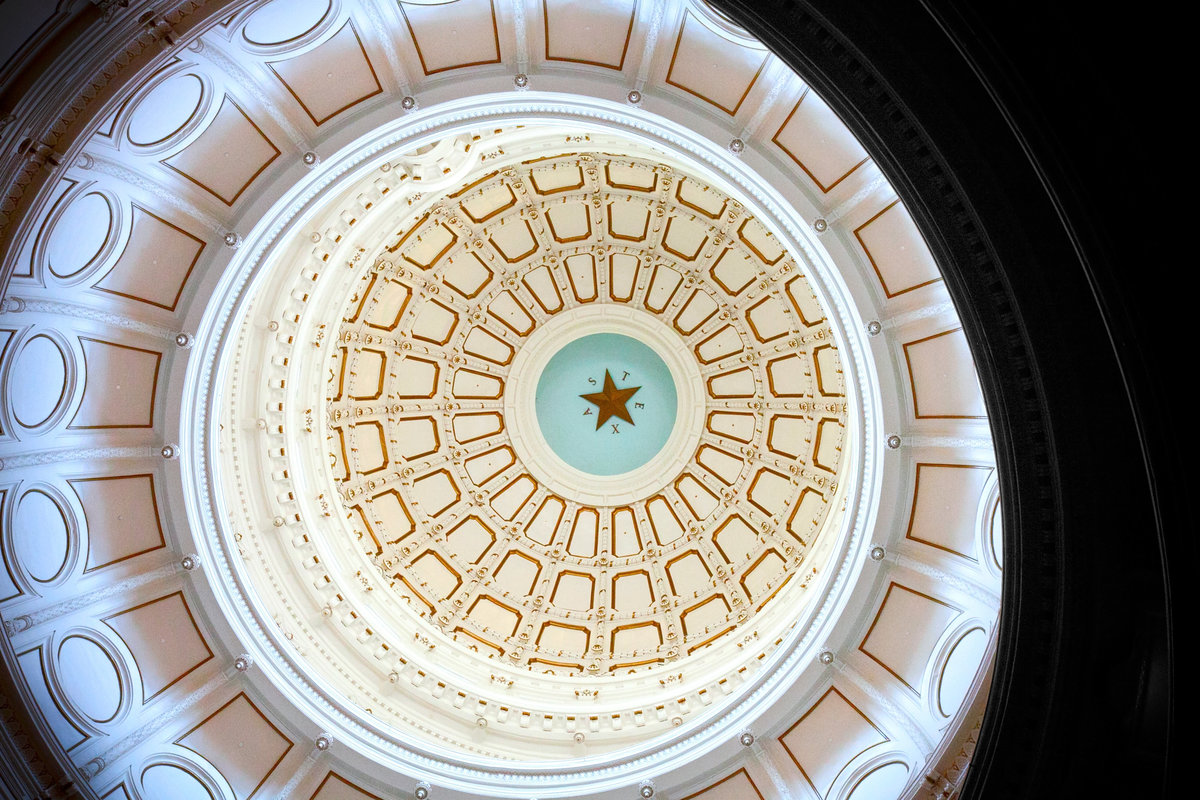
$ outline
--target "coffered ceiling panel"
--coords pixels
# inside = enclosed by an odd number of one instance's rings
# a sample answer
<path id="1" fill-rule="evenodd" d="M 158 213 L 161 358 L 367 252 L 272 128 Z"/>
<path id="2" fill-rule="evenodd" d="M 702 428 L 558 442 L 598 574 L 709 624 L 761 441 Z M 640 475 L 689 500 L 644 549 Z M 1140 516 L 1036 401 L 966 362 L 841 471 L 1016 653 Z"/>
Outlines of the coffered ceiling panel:
<path id="1" fill-rule="evenodd" d="M 849 763 L 866 751 L 889 740 L 886 734 L 853 702 L 835 687 L 830 687 L 820 698 L 779 740 L 808 783 L 819 796 L 826 798 L 836 778 Z"/>
<path id="2" fill-rule="evenodd" d="M 817 185 L 825 194 L 837 186 L 868 159 L 864 149 L 832 111 L 814 92 L 806 89 L 772 139 Z"/>
<path id="3" fill-rule="evenodd" d="M 632 35 L 636 9 L 635 0 L 589 4 L 578 3 L 573 0 L 543 0 L 546 60 L 574 62 L 620 70 L 624 67 Z"/>
<path id="4" fill-rule="evenodd" d="M 768 60 L 765 51 L 752 49 L 736 44 L 712 31 L 688 12 L 678 34 L 665 80 L 669 84 L 690 93 L 732 115 L 737 113 Z"/>
<path id="5" fill-rule="evenodd" d="M 983 490 L 992 471 L 989 467 L 950 464 L 918 463 L 916 469 L 913 505 L 906 537 L 939 548 L 974 561 L 979 559 L 978 544 L 986 539 L 978 535 L 978 507 L 983 498 Z"/>
<path id="6" fill-rule="evenodd" d="M 912 388 L 914 415 L 917 419 L 952 419 L 959 418 L 984 419 L 986 415 L 977 377 L 965 336 L 961 327 L 904 343 L 903 348 Z"/>
<path id="7" fill-rule="evenodd" d="M 152 428 L 154 423 L 154 413 L 162 352 L 85 337 L 79 337 L 85 364 L 85 384 L 82 400 L 69 427 L 73 429 L 126 428 Z"/>
<path id="8" fill-rule="evenodd" d="M 181 591 L 106 616 L 103 621 L 121 637 L 134 657 L 140 676 L 144 703 L 149 701 L 212 658 L 212 653 L 197 626 L 193 614 Z"/>
<path id="9" fill-rule="evenodd" d="M 165 545 L 161 524 L 153 474 L 131 475 L 77 479 L 68 481 L 79 497 L 86 516 L 88 549 L 85 571 L 99 569 L 160 548 Z"/>
<path id="10" fill-rule="evenodd" d="M 857 227 L 854 233 L 874 268 L 886 296 L 891 298 L 941 280 L 934 260 L 907 210 L 896 200 Z"/>
<path id="11" fill-rule="evenodd" d="M 501 57 L 498 24 L 494 0 L 457 0 L 453 4 L 425 5 L 401 0 L 400 5 L 424 73 L 430 75 L 457 68 L 498 63 Z"/>
<path id="12" fill-rule="evenodd" d="M 280 151 L 262 130 L 236 102 L 227 96 L 221 103 L 218 113 L 201 135 L 179 152 L 162 162 L 227 205 L 232 205 L 258 176 L 280 155 Z"/>
<path id="13" fill-rule="evenodd" d="M 888 588 L 877 614 L 859 648 L 918 695 L 923 693 L 922 675 L 935 646 L 950 623 L 960 614 L 961 610 L 940 599 L 894 582 Z"/>
<path id="14" fill-rule="evenodd" d="M 353 783 L 334 772 L 329 772 L 309 800 L 384 800 L 378 796 L 362 789 Z"/>
<path id="15" fill-rule="evenodd" d="M 714 784 L 684 798 L 682 800 L 766 800 L 744 767 L 736 772 L 722 779 Z"/>
<path id="16" fill-rule="evenodd" d="M 361 102 L 382 92 L 375 70 L 352 23 L 347 22 L 341 29 L 321 45 L 295 58 L 270 63 L 271 68 L 314 123 L 319 126 L 337 114 Z"/>
<path id="17" fill-rule="evenodd" d="M 95 284 L 98 289 L 171 311 L 175 310 L 185 285 L 206 245 L 200 238 L 134 204 L 132 208 L 132 226 L 128 241 L 113 267 Z"/>
<path id="18" fill-rule="evenodd" d="M 294 744 L 278 730 L 243 693 L 236 696 L 177 740 L 178 744 L 198 753 L 217 768 L 230 784 L 237 800 L 247 800 L 255 795 Z"/>

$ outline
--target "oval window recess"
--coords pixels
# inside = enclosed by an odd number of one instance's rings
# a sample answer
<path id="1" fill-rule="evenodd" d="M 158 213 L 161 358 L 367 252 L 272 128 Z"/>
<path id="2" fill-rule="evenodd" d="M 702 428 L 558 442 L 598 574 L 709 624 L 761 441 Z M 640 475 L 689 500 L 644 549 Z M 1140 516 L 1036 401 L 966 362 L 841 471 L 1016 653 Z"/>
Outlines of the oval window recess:
<path id="1" fill-rule="evenodd" d="M 857 782 L 848 796 L 846 800 L 893 800 L 900 794 L 906 783 L 909 771 L 907 766 L 901 762 L 890 762 L 874 769 Z"/>
<path id="2" fill-rule="evenodd" d="M 330 0 L 275 0 L 251 15 L 243 29 L 243 35 L 247 42 L 260 46 L 270 46 L 288 43 L 301 38 L 316 29 L 325 19 L 332 7 Z"/>
<path id="3" fill-rule="evenodd" d="M 117 666 L 112 657 L 97 643 L 81 636 L 70 636 L 61 643 L 58 650 L 57 672 L 60 684 L 67 698 L 78 712 L 94 722 L 102 724 L 112 721 L 118 713 L 122 697 L 121 677 Z"/>
<path id="4" fill-rule="evenodd" d="M 987 645 L 987 637 L 982 628 L 974 628 L 966 633 L 953 645 L 939 679 L 937 694 L 939 711 L 945 717 L 949 718 L 958 710 L 964 700 L 977 673 Z"/>
<path id="5" fill-rule="evenodd" d="M 46 583 L 53 581 L 60 576 L 68 560 L 70 539 L 66 513 L 52 497 L 39 490 L 30 490 L 21 497 L 14 517 L 13 532 L 13 550 L 19 565 L 26 574 L 35 581 Z"/>
<path id="6" fill-rule="evenodd" d="M 9 381 L 11 389 L 11 409 L 17 422 L 25 428 L 34 428 L 47 422 L 60 407 L 66 397 L 67 367 L 66 357 L 58 344 L 47 336 L 37 335 L 26 342 L 13 365 Z"/>
<path id="7" fill-rule="evenodd" d="M 90 192 L 73 200 L 55 223 L 47 244 L 46 258 L 49 271 L 58 278 L 70 278 L 91 267 L 112 235 L 114 216 L 111 204 L 105 196 L 97 192 Z"/>
<path id="8" fill-rule="evenodd" d="M 211 793 L 200 780 L 182 768 L 171 764 L 156 764 L 147 768 L 142 775 L 143 796 L 149 798 L 171 798 L 171 800 L 214 800 Z"/>
<path id="9" fill-rule="evenodd" d="M 139 146 L 150 146 L 163 143 L 175 135 L 191 121 L 200 107 L 203 96 L 203 82 L 194 74 L 184 74 L 171 77 L 163 81 L 140 100 L 135 108 L 129 123 L 127 135 L 132 143 Z"/>

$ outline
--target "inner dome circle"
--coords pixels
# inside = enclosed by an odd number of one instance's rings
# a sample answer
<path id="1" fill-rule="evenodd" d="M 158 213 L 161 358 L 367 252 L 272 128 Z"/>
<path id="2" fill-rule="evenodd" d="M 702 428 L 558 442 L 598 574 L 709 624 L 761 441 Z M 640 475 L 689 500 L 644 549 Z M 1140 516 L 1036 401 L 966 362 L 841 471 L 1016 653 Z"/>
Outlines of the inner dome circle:
<path id="1" fill-rule="evenodd" d="M 675 424 L 677 395 L 670 369 L 654 349 L 629 336 L 613 333 L 594 333 L 567 343 L 553 355 L 538 377 L 535 399 L 537 420 L 541 433 L 557 456 L 583 472 L 605 476 L 625 473 L 644 465 L 665 445 Z"/>

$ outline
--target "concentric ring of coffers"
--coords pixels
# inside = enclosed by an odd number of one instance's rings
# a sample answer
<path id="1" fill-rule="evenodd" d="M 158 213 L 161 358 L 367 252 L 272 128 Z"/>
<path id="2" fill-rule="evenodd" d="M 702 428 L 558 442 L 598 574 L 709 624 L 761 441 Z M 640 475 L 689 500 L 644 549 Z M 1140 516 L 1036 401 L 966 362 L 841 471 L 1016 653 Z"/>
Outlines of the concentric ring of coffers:
<path id="1" fill-rule="evenodd" d="M 574 759 L 584 738 L 590 754 L 611 753 L 714 718 L 738 700 L 781 644 L 795 640 L 825 582 L 824 563 L 844 543 L 846 464 L 852 401 L 837 344 L 841 334 L 816 297 L 807 262 L 788 249 L 739 201 L 644 144 L 611 131 L 576 136 L 552 158 L 541 155 L 560 134 L 533 128 L 454 137 L 379 166 L 322 211 L 329 228 L 295 229 L 274 256 L 291 264 L 291 284 L 256 295 L 241 328 L 244 345 L 233 371 L 273 413 L 259 422 L 271 447 L 244 436 L 237 390 L 225 413 L 228 491 L 268 499 L 257 514 L 248 505 L 239 541 L 260 597 L 277 596 L 275 619 L 305 663 L 378 721 L 454 752 L 502 758 Z M 601 306 L 644 315 L 686 351 L 702 387 L 697 441 L 675 472 L 649 495 L 612 505 L 588 503 L 544 486 L 519 459 L 504 412 L 508 370 L 538 326 Z M 248 358 L 257 348 L 292 376 L 269 383 L 254 375 Z M 506 736 L 480 738 L 478 727 L 502 725 Z M 261 526 L 266 505 L 283 510 Z M 375 209 L 368 225 L 353 216 Z"/>
<path id="2" fill-rule="evenodd" d="M 394 592 L 459 646 L 542 673 L 613 675 L 684 664 L 687 657 L 732 636 L 794 578 L 801 585 L 818 568 L 805 562 L 812 539 L 822 530 L 838 480 L 847 405 L 841 367 L 831 330 L 803 275 L 776 239 L 736 202 L 700 181 L 644 159 L 571 152 L 484 173 L 392 237 L 347 309 L 332 360 L 327 401 L 332 467 L 354 531 Z M 648 497 L 598 506 L 546 489 L 515 452 L 505 412 L 508 368 L 530 334 L 559 315 L 607 303 L 647 312 L 686 343 L 703 376 L 703 433 L 683 467 L 657 481 L 664 486 Z"/>

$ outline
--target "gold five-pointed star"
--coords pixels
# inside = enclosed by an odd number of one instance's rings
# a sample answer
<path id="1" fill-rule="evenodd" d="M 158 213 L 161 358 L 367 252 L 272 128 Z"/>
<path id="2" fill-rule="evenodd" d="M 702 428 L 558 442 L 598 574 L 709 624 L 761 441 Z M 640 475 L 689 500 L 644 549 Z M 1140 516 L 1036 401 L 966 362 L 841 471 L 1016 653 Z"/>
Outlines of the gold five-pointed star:
<path id="1" fill-rule="evenodd" d="M 635 424 L 628 411 L 626 405 L 628 401 L 641 387 L 628 387 L 618 390 L 610 374 L 606 369 L 602 392 L 579 395 L 584 399 L 598 407 L 597 430 L 611 417 L 615 416 L 631 424 Z"/>

